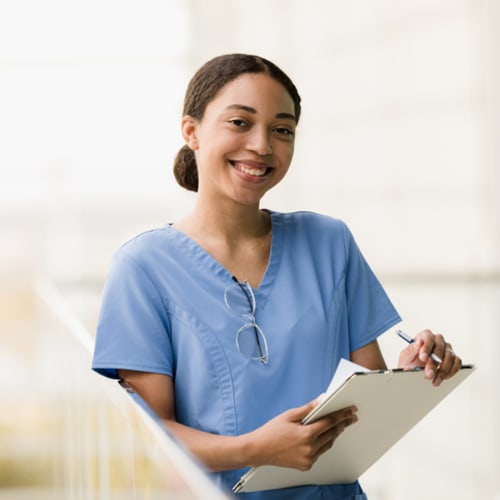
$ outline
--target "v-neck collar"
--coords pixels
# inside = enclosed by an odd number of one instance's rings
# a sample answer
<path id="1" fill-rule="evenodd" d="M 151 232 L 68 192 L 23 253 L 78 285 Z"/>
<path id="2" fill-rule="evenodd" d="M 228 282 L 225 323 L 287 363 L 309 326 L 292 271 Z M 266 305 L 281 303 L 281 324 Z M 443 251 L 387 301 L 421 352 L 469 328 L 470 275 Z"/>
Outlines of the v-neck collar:
<path id="1" fill-rule="evenodd" d="M 202 273 L 211 273 L 215 275 L 220 279 L 224 280 L 224 284 L 228 283 L 233 280 L 232 275 L 224 266 L 188 235 L 177 229 L 172 224 L 168 224 L 166 228 L 178 243 L 184 253 L 192 266 L 198 268 L 197 270 Z M 253 288 L 255 295 L 263 299 L 268 296 L 271 289 L 280 264 L 283 246 L 282 218 L 280 213 L 267 210 L 270 215 L 271 221 L 271 248 L 266 269 L 258 288 Z"/>

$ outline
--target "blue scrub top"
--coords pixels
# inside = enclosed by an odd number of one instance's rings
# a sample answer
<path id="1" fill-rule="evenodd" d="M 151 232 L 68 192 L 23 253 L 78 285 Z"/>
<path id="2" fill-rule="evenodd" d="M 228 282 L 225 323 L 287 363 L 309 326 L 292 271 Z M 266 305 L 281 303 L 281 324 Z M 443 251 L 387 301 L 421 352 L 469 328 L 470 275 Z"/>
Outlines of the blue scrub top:
<path id="1" fill-rule="evenodd" d="M 173 377 L 175 388 L 176 417 L 180 423 L 215 434 L 238 435 L 252 431 L 285 410 L 305 404 L 325 391 L 340 359 L 369 343 L 401 319 L 360 252 L 348 228 L 339 220 L 309 212 L 282 213 L 270 212 L 272 223 L 272 245 L 267 269 L 258 289 L 253 289 L 256 301 L 255 319 L 267 338 L 270 357 L 267 364 L 245 358 L 237 349 L 234 336 L 246 320 L 229 311 L 224 300 L 225 289 L 234 284 L 231 274 L 194 241 L 170 225 L 140 234 L 121 247 L 114 257 L 104 290 L 92 368 L 107 377 L 117 378 L 117 368 L 164 374 Z M 243 494 L 252 499 L 304 498 L 364 498 L 357 482 L 350 485 L 314 486 L 267 492 Z M 247 469 L 212 474 L 217 483 L 229 491 Z"/>

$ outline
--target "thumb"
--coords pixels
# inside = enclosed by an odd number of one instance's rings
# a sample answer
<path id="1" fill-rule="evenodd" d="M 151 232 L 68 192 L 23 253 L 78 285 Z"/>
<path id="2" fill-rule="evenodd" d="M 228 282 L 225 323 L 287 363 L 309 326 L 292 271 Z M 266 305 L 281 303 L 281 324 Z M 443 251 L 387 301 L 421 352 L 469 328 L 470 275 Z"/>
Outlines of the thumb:
<path id="1" fill-rule="evenodd" d="M 294 408 L 288 411 L 289 416 L 292 421 L 300 421 L 308 415 L 318 404 L 318 399 L 316 399 L 311 401 L 300 407 Z"/>

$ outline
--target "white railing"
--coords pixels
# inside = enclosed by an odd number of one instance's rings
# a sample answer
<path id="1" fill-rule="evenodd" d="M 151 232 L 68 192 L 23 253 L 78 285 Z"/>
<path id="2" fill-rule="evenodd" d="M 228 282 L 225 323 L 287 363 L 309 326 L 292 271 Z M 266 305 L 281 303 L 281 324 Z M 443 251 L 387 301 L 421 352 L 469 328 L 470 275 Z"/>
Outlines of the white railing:
<path id="1" fill-rule="evenodd" d="M 212 482 L 199 465 L 178 445 L 165 428 L 146 407 L 137 395 L 128 393 L 117 383 L 94 374 L 90 368 L 94 337 L 70 308 L 71 298 L 46 279 L 36 282 L 36 295 L 40 299 L 38 340 L 43 344 L 43 364 L 45 368 L 40 387 L 46 404 L 43 405 L 53 431 L 50 437 L 52 486 L 53 498 L 76 499 L 177 499 L 222 499 L 227 498 Z"/>

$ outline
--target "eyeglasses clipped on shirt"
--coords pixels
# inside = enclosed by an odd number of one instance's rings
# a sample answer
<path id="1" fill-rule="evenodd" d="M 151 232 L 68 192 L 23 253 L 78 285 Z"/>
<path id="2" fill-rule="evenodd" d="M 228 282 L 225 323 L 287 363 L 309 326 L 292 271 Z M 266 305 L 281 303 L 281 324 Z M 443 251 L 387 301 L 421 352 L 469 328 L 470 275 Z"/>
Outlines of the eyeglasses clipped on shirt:
<path id="1" fill-rule="evenodd" d="M 235 340 L 238 351 L 246 358 L 252 360 L 259 361 L 263 364 L 268 364 L 268 349 L 267 340 L 262 330 L 257 324 L 255 319 L 256 301 L 252 288 L 247 281 L 240 282 L 233 276 L 234 283 L 228 286 L 224 294 L 224 300 L 227 308 L 234 314 L 247 319 L 247 322 L 237 330 Z"/>

